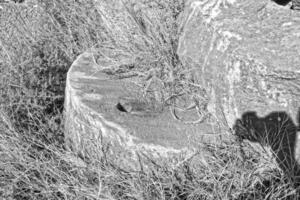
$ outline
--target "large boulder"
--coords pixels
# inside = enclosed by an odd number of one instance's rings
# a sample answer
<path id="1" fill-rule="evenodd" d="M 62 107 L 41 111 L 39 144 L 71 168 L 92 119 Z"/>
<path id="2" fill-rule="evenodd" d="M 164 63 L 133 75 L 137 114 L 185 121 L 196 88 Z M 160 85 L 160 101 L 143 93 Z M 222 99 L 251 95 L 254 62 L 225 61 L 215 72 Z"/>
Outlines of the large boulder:
<path id="1" fill-rule="evenodd" d="M 98 58 L 98 64 L 96 64 L 95 55 L 87 52 L 79 56 L 72 65 L 67 75 L 65 98 L 65 135 L 67 146 L 76 152 L 83 156 L 94 157 L 98 157 L 104 146 L 109 146 L 116 159 L 122 159 L 128 164 L 133 163 L 133 167 L 138 159 L 137 153 L 142 153 L 156 159 L 177 156 L 190 155 L 196 151 L 197 147 L 201 142 L 220 140 L 220 130 L 214 130 L 211 124 L 206 123 L 190 125 L 183 122 L 177 121 L 173 118 L 169 110 L 160 108 L 156 109 L 155 106 L 141 96 L 138 89 L 131 78 L 118 79 L 103 72 L 106 67 L 116 61 Z M 113 58 L 117 59 L 117 55 Z"/>
<path id="2" fill-rule="evenodd" d="M 255 111 L 257 115 L 263 117 L 274 111 L 283 111 L 288 113 L 294 121 L 298 124 L 297 115 L 300 99 L 300 12 L 291 11 L 288 6 L 282 6 L 268 0 L 259 1 L 255 0 L 216 0 L 212 1 L 195 0 L 189 2 L 182 16 L 182 33 L 178 49 L 178 53 L 183 63 L 195 69 L 196 78 L 207 90 L 210 95 L 210 104 L 208 108 L 224 126 L 232 127 L 237 119 L 246 111 Z"/>
<path id="3" fill-rule="evenodd" d="M 300 13 L 291 11 L 288 6 L 284 7 L 267 0 L 194 0 L 187 1 L 185 10 L 181 16 L 181 35 L 177 51 L 183 64 L 191 69 L 196 83 L 204 86 L 209 97 L 208 110 L 216 121 L 219 127 L 212 121 L 190 125 L 174 119 L 169 111 L 165 109 L 160 110 L 147 101 L 142 99 L 138 89 L 130 78 L 118 79 L 103 72 L 106 67 L 116 63 L 121 59 L 123 64 L 125 58 L 116 54 L 113 59 L 100 59 L 96 62 L 94 53 L 85 53 L 79 56 L 70 68 L 67 77 L 65 108 L 66 114 L 66 143 L 75 151 L 85 156 L 97 156 L 100 151 L 94 151 L 108 144 L 116 157 L 124 159 L 129 163 L 136 163 L 138 157 L 136 153 L 140 152 L 155 157 L 192 154 L 199 144 L 204 141 L 219 141 L 229 136 L 227 132 L 245 112 L 255 116 L 261 123 L 262 119 L 266 121 L 270 113 L 279 112 L 288 117 L 290 122 L 298 125 L 297 114 L 299 105 L 300 83 L 300 63 L 299 59 L 300 45 Z M 185 118 L 195 119 L 192 113 Z"/>
<path id="4" fill-rule="evenodd" d="M 300 12 L 290 10 L 290 5 L 283 6 L 268 0 L 257 1 L 253 0 L 216 0 L 212 1 L 194 0 L 189 2 L 182 16 L 181 27 L 182 32 L 177 53 L 184 64 L 194 70 L 195 78 L 207 91 L 210 98 L 208 108 L 209 112 L 213 114 L 221 127 L 232 128 L 239 137 L 250 140 L 255 145 L 260 144 L 270 147 L 277 162 L 288 176 L 299 176 L 300 172 L 299 159 L 300 152 L 297 131 L 299 126 L 300 84 Z"/>

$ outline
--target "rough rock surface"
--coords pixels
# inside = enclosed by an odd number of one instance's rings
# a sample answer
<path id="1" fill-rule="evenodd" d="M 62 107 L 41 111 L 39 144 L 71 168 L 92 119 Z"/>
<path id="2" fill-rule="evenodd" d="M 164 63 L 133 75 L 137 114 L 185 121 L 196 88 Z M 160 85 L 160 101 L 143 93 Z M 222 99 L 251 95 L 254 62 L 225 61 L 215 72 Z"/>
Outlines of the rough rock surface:
<path id="1" fill-rule="evenodd" d="M 156 158 L 191 154 L 200 142 L 211 140 L 220 140 L 220 131 L 213 129 L 212 125 L 208 124 L 187 125 L 174 120 L 169 110 L 144 109 L 149 103 L 145 102 L 134 93 L 136 86 L 127 79 L 117 79 L 102 72 L 106 65 L 110 65 L 105 60 L 100 65 L 96 64 L 94 57 L 92 53 L 84 53 L 78 57 L 72 65 L 67 76 L 65 107 L 66 125 L 65 123 L 66 133 L 65 135 L 68 146 L 75 151 L 84 155 L 90 155 L 94 153 L 95 148 L 101 148 L 103 144 L 109 144 L 117 158 L 127 159 L 128 162 L 137 160 L 135 152 L 141 152 Z M 124 100 L 127 100 L 127 104 L 131 104 L 131 106 L 125 105 Z M 123 109 L 118 105 L 122 103 Z M 128 112 L 124 112 L 125 108 Z"/>
<path id="2" fill-rule="evenodd" d="M 181 27 L 182 33 L 178 49 L 181 60 L 195 70 L 196 78 L 207 90 L 210 96 L 210 102 L 208 108 L 220 122 L 222 126 L 232 127 L 237 119 L 245 112 L 256 112 L 259 117 L 264 117 L 273 112 L 284 112 L 293 119 L 295 125 L 299 123 L 297 118 L 300 102 L 300 12 L 290 10 L 290 5 L 282 6 L 268 0 L 259 1 L 255 0 L 194 0 L 188 2 L 185 11 L 182 16 Z"/>
<path id="3" fill-rule="evenodd" d="M 273 111 L 287 111 L 295 121 L 300 101 L 300 28 L 300 13 L 291 11 L 288 6 L 284 7 L 267 0 L 260 1 L 252 0 L 245 1 L 241 0 L 216 0 L 210 1 L 196 0 L 189 2 L 182 18 L 182 35 L 178 49 L 178 53 L 183 61 L 195 70 L 199 82 L 205 85 L 210 94 L 210 110 L 222 121 L 232 127 L 236 118 L 246 111 L 256 111 L 260 116 L 264 116 Z M 224 115 L 220 114 L 223 109 Z"/>
<path id="4" fill-rule="evenodd" d="M 192 69 L 195 80 L 206 88 L 210 98 L 208 109 L 220 123 L 220 129 L 215 129 L 215 125 L 206 124 L 186 125 L 174 120 L 168 111 L 131 112 L 132 106 L 124 108 L 126 112 L 118 107 L 118 103 L 123 99 L 133 98 L 132 103 L 140 105 L 145 105 L 138 96 L 132 95 L 129 91 L 136 86 L 127 79 L 117 80 L 100 71 L 109 63 L 104 62 L 97 66 L 92 53 L 86 53 L 78 57 L 69 70 L 67 79 L 65 109 L 66 113 L 66 141 L 76 151 L 85 155 L 94 153 L 90 150 L 99 144 L 110 143 L 116 154 L 122 154 L 124 159 L 131 160 L 136 160 L 136 151 L 145 152 L 154 156 L 167 156 L 172 154 L 191 153 L 196 148 L 200 141 L 205 141 L 209 138 L 220 140 L 215 136 L 232 127 L 237 119 L 245 112 L 256 112 L 258 116 L 262 118 L 272 112 L 285 112 L 298 126 L 297 114 L 300 103 L 300 12 L 291 11 L 288 6 L 280 6 L 268 0 L 259 1 L 255 0 L 192 0 L 186 2 L 186 8 L 181 17 L 181 35 L 178 49 L 178 53 L 183 63 Z"/>

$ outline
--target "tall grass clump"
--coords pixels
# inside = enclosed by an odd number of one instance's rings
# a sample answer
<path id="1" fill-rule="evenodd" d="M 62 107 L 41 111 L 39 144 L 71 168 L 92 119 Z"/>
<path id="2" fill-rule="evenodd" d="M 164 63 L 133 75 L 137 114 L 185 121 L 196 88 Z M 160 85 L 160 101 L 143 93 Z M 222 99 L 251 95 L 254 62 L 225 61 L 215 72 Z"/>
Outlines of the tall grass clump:
<path id="1" fill-rule="evenodd" d="M 66 72 L 73 61 L 79 54 L 91 48 L 97 52 L 100 59 L 104 58 L 116 59 L 120 54 L 122 59 L 117 61 L 118 65 L 110 66 L 107 70 L 119 77 L 138 76 L 137 83 L 145 95 L 152 98 L 164 105 L 187 107 L 187 103 L 194 103 L 198 110 L 205 110 L 206 92 L 193 76 L 192 69 L 182 64 L 176 52 L 180 34 L 179 23 L 185 0 L 109 0 L 28 0 L 21 4 L 8 3 L 1 4 L 0 21 L 0 193 L 0 199 L 78 199 L 163 200 L 230 199 L 297 199 L 296 191 L 271 159 L 262 152 L 247 146 L 244 156 L 240 156 L 239 147 L 234 143 L 221 142 L 215 145 L 199 144 L 199 151 L 188 158 L 184 157 L 154 160 L 143 154 L 139 155 L 140 165 L 137 169 L 123 168 L 120 160 L 111 153 L 109 145 L 95 150 L 98 157 L 82 158 L 64 148 L 63 115 L 63 107 Z M 131 66 L 122 73 L 116 70 L 122 66 Z"/>
<path id="2" fill-rule="evenodd" d="M 2 4 L 3 9 L 0 15 L 0 39 L 1 73 L 0 77 L 1 83 L 1 106 L 8 114 L 17 130 L 44 140 L 50 142 L 55 142 L 59 135 L 63 135 L 61 127 L 66 73 L 73 60 L 81 53 L 87 49 L 105 40 L 105 32 L 101 25 L 101 19 L 96 9 L 93 1 L 76 1 L 68 0 L 66 1 L 54 0 L 48 1 L 29 1 L 25 4 L 14 4 L 12 3 Z M 39 135 L 41 129 L 50 134 L 44 135 Z"/>

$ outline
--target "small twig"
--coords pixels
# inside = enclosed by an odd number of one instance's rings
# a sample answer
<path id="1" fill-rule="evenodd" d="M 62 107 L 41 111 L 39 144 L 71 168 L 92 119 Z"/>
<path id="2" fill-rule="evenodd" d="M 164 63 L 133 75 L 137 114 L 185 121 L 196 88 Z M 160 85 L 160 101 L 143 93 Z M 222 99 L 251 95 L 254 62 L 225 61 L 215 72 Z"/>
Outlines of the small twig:
<path id="1" fill-rule="evenodd" d="M 175 98 L 181 96 L 182 96 L 186 93 L 182 93 L 178 94 L 173 94 L 165 99 L 164 102 L 167 102 L 174 99 Z"/>
<path id="2" fill-rule="evenodd" d="M 196 108 L 198 112 L 196 113 L 198 113 L 199 119 L 198 119 L 194 121 L 185 121 L 183 120 L 179 117 L 178 116 L 176 113 L 175 108 L 175 106 L 171 106 L 170 109 L 171 109 L 171 113 L 174 119 L 175 119 L 182 122 L 182 123 L 187 124 L 193 124 L 193 125 L 201 123 L 209 116 L 210 116 L 210 113 L 202 114 L 201 113 L 199 110 L 199 109 L 197 106 Z"/>

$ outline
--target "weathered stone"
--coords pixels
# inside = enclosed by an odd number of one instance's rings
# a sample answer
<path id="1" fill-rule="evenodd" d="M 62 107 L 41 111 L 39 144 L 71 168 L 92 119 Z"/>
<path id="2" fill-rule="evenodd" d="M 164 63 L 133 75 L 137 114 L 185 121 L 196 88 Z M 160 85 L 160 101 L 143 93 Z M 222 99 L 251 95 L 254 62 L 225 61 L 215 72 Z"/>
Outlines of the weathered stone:
<path id="1" fill-rule="evenodd" d="M 291 9 L 296 10 L 300 10 L 300 1 L 298 0 L 292 0 L 292 5 Z"/>
<path id="2" fill-rule="evenodd" d="M 259 116 L 264 116 L 273 111 L 286 111 L 297 122 L 296 117 L 300 101 L 300 61 L 299 57 L 300 47 L 300 13 L 293 12 L 268 0 L 259 1 L 253 0 L 246 1 L 240 0 L 223 0 L 205 1 L 196 0 L 190 1 L 182 17 L 182 34 L 178 50 L 180 57 L 185 64 L 196 69 L 197 79 L 208 91 L 210 95 L 210 109 L 221 122 L 232 127 L 235 121 L 245 111 L 256 111 Z"/>
<path id="3" fill-rule="evenodd" d="M 195 68 L 196 79 L 207 91 L 210 97 L 208 109 L 220 121 L 222 126 L 232 128 L 239 117 L 246 113 L 252 113 L 259 119 L 269 119 L 270 113 L 280 113 L 290 119 L 298 126 L 300 122 L 297 118 L 300 102 L 300 61 L 299 57 L 300 49 L 300 13 L 291 11 L 288 6 L 283 6 L 267 0 L 258 1 L 252 0 L 245 1 L 241 0 L 194 0 L 188 2 L 186 9 L 182 16 L 181 27 L 182 33 L 178 49 L 178 53 L 182 61 L 191 68 Z M 299 159 L 299 139 L 290 137 L 297 141 L 290 144 L 294 154 L 294 148 L 298 147 L 295 151 L 295 157 Z M 252 128 L 247 130 L 247 134 L 251 134 L 251 129 L 257 129 L 251 121 Z M 260 135 L 265 131 L 272 131 L 264 129 L 256 130 Z M 264 121 L 260 121 L 265 126 L 269 124 Z M 279 124 L 284 119 L 277 118 Z M 276 151 L 284 152 L 284 150 L 276 149 Z M 281 145 L 280 148 L 288 148 Z"/>
<path id="4" fill-rule="evenodd" d="M 139 90 L 127 79 L 115 79 L 103 72 L 105 67 L 111 65 L 110 60 L 103 60 L 97 65 L 91 53 L 86 53 L 78 57 L 69 70 L 67 79 L 65 108 L 66 112 L 66 141 L 73 150 L 89 156 L 94 153 L 93 148 L 100 148 L 105 144 L 110 144 L 115 155 L 120 155 L 129 162 L 137 160 L 136 152 L 142 152 L 155 157 L 174 155 L 192 152 L 200 142 L 206 141 L 210 138 L 215 141 L 216 134 L 224 133 L 228 128 L 232 128 L 237 119 L 245 112 L 254 112 L 258 119 L 263 119 L 272 112 L 284 113 L 298 126 L 299 122 L 296 118 L 299 106 L 300 84 L 300 62 L 299 58 L 300 46 L 300 13 L 291 11 L 288 7 L 280 6 L 269 0 L 194 0 L 187 1 L 185 10 L 181 17 L 181 35 L 177 52 L 184 65 L 194 70 L 193 75 L 196 82 L 206 88 L 210 98 L 208 108 L 220 125 L 218 130 L 215 124 L 199 124 L 192 126 L 174 120 L 169 111 L 152 107 L 146 108 L 149 102 L 143 101 L 140 96 L 130 92 Z M 115 63 L 124 63 L 124 57 L 114 54 Z M 194 115 L 189 114 L 185 116 L 194 119 Z"/>
<path id="5" fill-rule="evenodd" d="M 143 153 L 154 158 L 166 157 L 191 154 L 201 142 L 205 141 L 220 140 L 220 131 L 213 129 L 212 125 L 208 124 L 204 124 L 188 125 L 175 120 L 168 109 L 156 109 L 149 105 L 149 103 L 138 97 L 138 90 L 134 84 L 129 81 L 132 79 L 117 79 L 102 72 L 105 67 L 111 64 L 106 60 L 100 61 L 101 65 L 97 65 L 95 61 L 92 53 L 85 53 L 78 57 L 71 67 L 67 75 L 65 107 L 65 118 L 66 122 L 65 127 L 66 131 L 65 136 L 67 144 L 73 150 L 85 156 L 97 156 L 92 154 L 100 151 L 104 144 L 110 144 L 111 149 L 116 158 L 125 160 L 129 163 L 136 163 L 137 159 L 136 152 Z"/>

